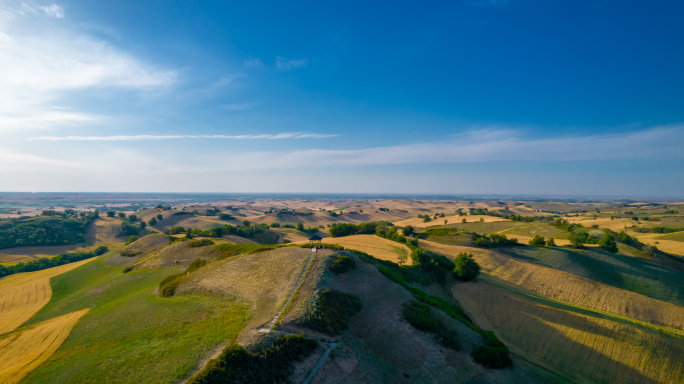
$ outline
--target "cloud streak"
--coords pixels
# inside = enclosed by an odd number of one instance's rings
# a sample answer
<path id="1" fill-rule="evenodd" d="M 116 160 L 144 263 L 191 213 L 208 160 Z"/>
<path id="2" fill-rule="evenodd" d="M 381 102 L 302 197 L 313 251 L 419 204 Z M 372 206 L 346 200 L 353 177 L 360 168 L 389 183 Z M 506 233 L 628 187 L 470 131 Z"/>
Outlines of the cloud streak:
<path id="1" fill-rule="evenodd" d="M 28 138 L 26 140 L 57 141 L 127 141 L 150 140 L 183 139 L 268 139 L 275 140 L 282 139 L 327 138 L 338 136 L 334 134 L 325 134 L 294 132 L 279 133 L 281 134 L 243 135 L 128 135 L 106 136 L 65 136 L 61 137 L 53 136 L 44 136 Z"/>

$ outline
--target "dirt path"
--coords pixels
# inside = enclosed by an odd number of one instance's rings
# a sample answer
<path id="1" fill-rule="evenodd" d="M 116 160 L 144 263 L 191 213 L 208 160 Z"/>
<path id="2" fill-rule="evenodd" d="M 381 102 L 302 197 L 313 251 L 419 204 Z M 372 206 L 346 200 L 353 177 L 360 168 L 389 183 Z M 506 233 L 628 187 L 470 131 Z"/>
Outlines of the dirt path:
<path id="1" fill-rule="evenodd" d="M 312 248 L 312 251 L 308 258 L 306 263 L 303 268 L 295 284 L 286 300 L 281 307 L 272 320 L 269 324 L 267 328 L 263 328 L 259 330 L 259 333 L 269 333 L 279 318 L 285 308 L 287 307 L 298 288 L 306 272 L 314 254 L 316 252 L 316 248 Z"/>

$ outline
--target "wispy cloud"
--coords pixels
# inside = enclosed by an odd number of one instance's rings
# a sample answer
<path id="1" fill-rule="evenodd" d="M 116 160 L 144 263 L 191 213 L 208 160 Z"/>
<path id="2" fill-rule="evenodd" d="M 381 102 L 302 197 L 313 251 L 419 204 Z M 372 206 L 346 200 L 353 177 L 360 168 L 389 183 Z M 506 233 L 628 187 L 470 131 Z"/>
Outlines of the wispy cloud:
<path id="1" fill-rule="evenodd" d="M 251 108 L 257 104 L 256 102 L 246 102 L 244 103 L 236 103 L 224 105 L 221 108 L 228 110 L 242 110 Z"/>
<path id="2" fill-rule="evenodd" d="M 293 69 L 302 67 L 306 67 L 308 63 L 308 59 L 293 60 L 289 60 L 283 57 L 276 57 L 276 65 L 279 70 L 288 71 Z"/>
<path id="3" fill-rule="evenodd" d="M 260 58 L 255 58 L 257 59 L 250 59 L 245 61 L 244 64 L 247 66 L 261 67 L 265 65 L 264 64 Z"/>
<path id="4" fill-rule="evenodd" d="M 56 4 L 38 6 L 31 3 L 23 3 L 14 7 L 0 6 L 0 51 L 3 57 L 0 61 L 0 130 L 12 130 L 55 127 L 63 123 L 72 123 L 76 121 L 93 121 L 93 115 L 73 110 L 58 114 L 53 113 L 54 106 L 59 104 L 66 92 L 103 88 L 150 90 L 158 91 L 173 84 L 178 76 L 178 71 L 158 68 L 144 62 L 102 40 L 97 39 L 73 29 L 62 21 L 58 23 L 41 23 L 41 18 L 65 18 L 64 9 Z"/>
<path id="5" fill-rule="evenodd" d="M 65 136 L 61 137 L 53 136 L 44 136 L 27 138 L 27 140 L 58 141 L 125 141 L 148 140 L 185 139 L 271 139 L 276 140 L 281 139 L 328 138 L 338 136 L 334 134 L 325 134 L 294 132 L 279 133 L 281 134 L 243 135 L 128 135 L 106 136 Z"/>

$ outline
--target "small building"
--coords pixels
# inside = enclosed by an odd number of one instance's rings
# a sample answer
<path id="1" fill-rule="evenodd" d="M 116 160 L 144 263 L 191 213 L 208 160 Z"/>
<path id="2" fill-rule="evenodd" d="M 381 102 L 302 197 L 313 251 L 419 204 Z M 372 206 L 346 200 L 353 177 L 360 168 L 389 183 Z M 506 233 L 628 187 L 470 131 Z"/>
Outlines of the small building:
<path id="1" fill-rule="evenodd" d="M 319 248 L 321 246 L 321 242 L 322 238 L 317 235 L 315 235 L 309 239 L 311 247 L 314 247 L 316 244 L 317 241 L 318 243 Z"/>

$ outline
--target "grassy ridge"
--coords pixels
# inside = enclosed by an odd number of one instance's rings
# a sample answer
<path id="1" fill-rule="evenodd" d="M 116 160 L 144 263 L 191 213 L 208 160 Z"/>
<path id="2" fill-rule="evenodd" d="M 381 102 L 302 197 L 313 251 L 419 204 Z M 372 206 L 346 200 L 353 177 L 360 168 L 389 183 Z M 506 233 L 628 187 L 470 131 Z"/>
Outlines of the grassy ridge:
<path id="1" fill-rule="evenodd" d="M 106 266 L 100 259 L 83 267 L 52 279 L 53 299 L 29 323 L 35 323 L 84 308 L 93 308 L 79 322 L 68 339 L 52 357 L 26 379 L 26 383 L 44 383 L 61 382 L 78 383 L 101 382 L 127 383 L 134 382 L 173 382 L 181 380 L 193 370 L 201 357 L 222 342 L 234 340 L 247 320 L 247 308 L 241 303 L 211 297 L 182 295 L 167 299 L 158 298 L 153 292 L 163 278 L 179 270 L 178 268 L 121 273 L 121 268 Z"/>
<path id="2" fill-rule="evenodd" d="M 599 248 L 591 248 L 580 250 L 561 247 L 510 247 L 497 250 L 516 259 L 535 263 L 581 276 L 604 284 L 631 291 L 645 296 L 677 305 L 684 306 L 684 274 L 680 272 L 630 256 L 610 253 Z"/>

